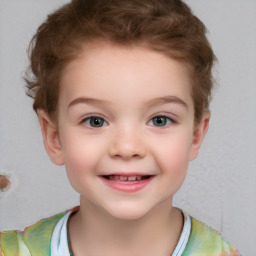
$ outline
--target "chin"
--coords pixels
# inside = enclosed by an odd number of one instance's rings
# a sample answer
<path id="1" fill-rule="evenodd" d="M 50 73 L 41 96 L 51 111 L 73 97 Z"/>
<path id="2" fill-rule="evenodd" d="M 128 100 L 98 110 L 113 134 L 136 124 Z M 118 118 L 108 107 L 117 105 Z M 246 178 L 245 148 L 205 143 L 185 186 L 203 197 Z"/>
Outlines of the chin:
<path id="1" fill-rule="evenodd" d="M 117 219 L 121 220 L 125 220 L 129 221 L 141 219 L 142 218 L 148 214 L 149 210 L 141 207 L 129 205 L 119 205 L 118 207 L 116 206 L 115 208 L 107 209 L 108 214 Z"/>

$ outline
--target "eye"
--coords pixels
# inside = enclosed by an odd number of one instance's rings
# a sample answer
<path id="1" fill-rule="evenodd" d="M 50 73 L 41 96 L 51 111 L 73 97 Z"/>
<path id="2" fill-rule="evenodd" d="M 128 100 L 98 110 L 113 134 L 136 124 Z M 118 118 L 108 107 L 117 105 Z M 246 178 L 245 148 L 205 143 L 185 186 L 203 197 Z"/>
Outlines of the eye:
<path id="1" fill-rule="evenodd" d="M 83 124 L 84 123 L 88 126 L 95 128 L 99 128 L 104 126 L 108 123 L 102 118 L 97 116 L 91 116 L 86 118 L 83 120 Z"/>
<path id="2" fill-rule="evenodd" d="M 170 118 L 165 116 L 159 116 L 161 115 L 157 116 L 156 116 L 151 119 L 149 123 L 149 125 L 160 127 L 162 127 L 170 125 L 171 123 L 175 123 L 175 121 Z"/>

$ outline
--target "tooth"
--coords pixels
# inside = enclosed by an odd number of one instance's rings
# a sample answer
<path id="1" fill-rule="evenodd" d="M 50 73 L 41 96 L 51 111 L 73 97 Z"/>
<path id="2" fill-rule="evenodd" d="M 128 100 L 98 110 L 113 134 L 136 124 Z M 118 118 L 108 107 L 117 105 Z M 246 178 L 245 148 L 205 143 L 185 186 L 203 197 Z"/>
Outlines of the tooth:
<path id="1" fill-rule="evenodd" d="M 114 179 L 115 181 L 115 178 L 112 174 L 111 176 L 110 174 L 109 179 L 113 181 Z"/>
<path id="2" fill-rule="evenodd" d="M 129 176 L 128 179 L 130 181 L 136 181 L 136 176 Z"/>
<path id="3" fill-rule="evenodd" d="M 128 177 L 126 176 L 120 176 L 120 180 L 123 181 L 127 181 Z"/>
<path id="4" fill-rule="evenodd" d="M 140 181 L 141 180 L 141 176 L 136 176 L 136 180 Z"/>

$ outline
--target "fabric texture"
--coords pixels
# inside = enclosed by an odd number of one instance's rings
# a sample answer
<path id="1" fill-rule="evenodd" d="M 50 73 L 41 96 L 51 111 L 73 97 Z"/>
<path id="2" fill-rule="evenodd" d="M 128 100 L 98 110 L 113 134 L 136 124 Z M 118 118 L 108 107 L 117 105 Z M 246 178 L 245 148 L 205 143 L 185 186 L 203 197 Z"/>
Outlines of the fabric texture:
<path id="1" fill-rule="evenodd" d="M 68 251 L 67 237 L 65 234 L 65 227 L 63 230 L 63 222 L 65 224 L 70 213 L 77 211 L 80 207 L 75 207 L 75 208 L 46 219 L 44 219 L 26 228 L 23 232 L 19 231 L 7 231 L 0 233 L 0 256 L 54 256 L 54 249 L 51 244 L 54 236 L 59 233 L 59 238 L 62 231 L 64 232 L 65 240 L 65 250 Z M 187 215 L 184 215 L 185 218 L 183 231 L 178 244 L 174 252 L 175 255 L 190 256 L 241 256 L 238 250 L 232 246 L 227 242 L 215 231 L 199 221 Z M 187 216 L 191 225 L 190 232 L 188 230 L 186 223 L 189 223 L 185 216 Z M 53 239 L 58 241 L 58 235 Z M 187 235 L 188 239 L 185 239 Z"/>

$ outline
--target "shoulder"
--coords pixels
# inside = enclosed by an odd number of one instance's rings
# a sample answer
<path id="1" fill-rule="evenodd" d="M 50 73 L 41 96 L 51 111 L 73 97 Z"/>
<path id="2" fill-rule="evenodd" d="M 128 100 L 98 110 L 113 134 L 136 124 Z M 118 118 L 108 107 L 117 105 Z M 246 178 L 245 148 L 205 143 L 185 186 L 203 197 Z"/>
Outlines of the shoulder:
<path id="1" fill-rule="evenodd" d="M 34 255 L 45 255 L 43 256 L 49 255 L 50 248 L 50 244 L 53 231 L 58 221 L 65 215 L 66 211 L 45 219 L 43 219 L 36 223 L 28 227 L 23 231 L 6 231 L 0 233 L 0 255 L 6 256 L 13 255 L 27 256 Z M 74 209 L 68 211 L 74 211 L 78 208 L 72 208 Z"/>
<path id="2" fill-rule="evenodd" d="M 241 256 L 238 250 L 222 238 L 220 234 L 206 225 L 199 221 L 194 218 L 191 218 L 191 231 L 189 239 L 187 245 L 183 254 L 181 255 L 185 256 L 190 255 L 190 256 L 197 255 L 201 255 L 224 256 Z"/>

